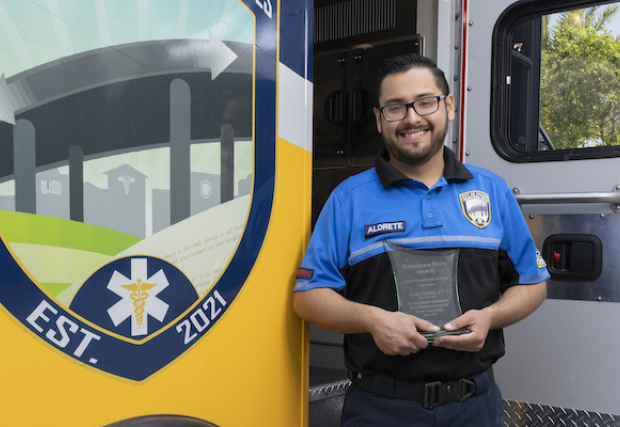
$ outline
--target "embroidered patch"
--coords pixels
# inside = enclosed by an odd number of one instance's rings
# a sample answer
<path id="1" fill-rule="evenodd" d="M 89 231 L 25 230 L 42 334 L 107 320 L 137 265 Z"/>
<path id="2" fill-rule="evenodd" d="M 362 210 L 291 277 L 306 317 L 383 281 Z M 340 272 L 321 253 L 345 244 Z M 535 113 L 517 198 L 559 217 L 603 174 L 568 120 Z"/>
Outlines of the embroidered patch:
<path id="1" fill-rule="evenodd" d="M 394 222 L 390 222 L 378 223 L 364 226 L 364 230 L 365 238 L 368 239 L 378 235 L 385 234 L 389 233 L 402 232 L 406 231 L 406 221 L 396 221 Z"/>
<path id="2" fill-rule="evenodd" d="M 471 223 L 480 228 L 484 228 L 489 225 L 491 218 L 491 210 L 490 199 L 487 193 L 479 191 L 470 191 L 460 195 L 461 204 L 464 215 Z"/>
<path id="3" fill-rule="evenodd" d="M 537 264 L 538 268 L 543 268 L 547 266 L 547 264 L 540 254 L 540 251 L 537 251 L 536 254 Z"/>
<path id="4" fill-rule="evenodd" d="M 312 269 L 308 269 L 300 267 L 297 270 L 296 277 L 299 279 L 303 279 L 310 280 L 313 278 L 314 274 L 314 270 Z"/>

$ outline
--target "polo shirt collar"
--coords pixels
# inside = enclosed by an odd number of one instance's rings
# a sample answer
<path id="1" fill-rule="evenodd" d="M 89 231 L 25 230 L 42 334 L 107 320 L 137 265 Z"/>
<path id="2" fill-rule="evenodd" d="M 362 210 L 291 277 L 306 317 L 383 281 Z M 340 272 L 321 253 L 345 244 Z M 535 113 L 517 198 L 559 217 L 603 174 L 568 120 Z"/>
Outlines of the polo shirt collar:
<path id="1" fill-rule="evenodd" d="M 391 185 L 398 181 L 412 181 L 409 178 L 392 166 L 389 162 L 389 153 L 385 147 L 378 154 L 375 160 L 375 168 L 382 184 L 386 189 Z M 473 177 L 469 170 L 459 161 L 456 158 L 454 153 L 448 147 L 444 146 L 443 156 L 445 164 L 443 172 L 443 176 L 447 182 L 459 181 L 473 179 Z"/>

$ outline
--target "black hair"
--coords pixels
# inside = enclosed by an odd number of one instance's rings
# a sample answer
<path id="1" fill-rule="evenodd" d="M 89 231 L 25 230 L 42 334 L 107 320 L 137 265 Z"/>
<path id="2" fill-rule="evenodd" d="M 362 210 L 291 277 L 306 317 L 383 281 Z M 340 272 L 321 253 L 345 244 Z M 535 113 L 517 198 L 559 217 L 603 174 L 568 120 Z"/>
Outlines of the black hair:
<path id="1" fill-rule="evenodd" d="M 381 85 L 384 79 L 389 75 L 401 73 L 417 67 L 429 69 L 432 73 L 438 87 L 442 92 L 443 95 L 448 95 L 450 92 L 448 83 L 442 70 L 437 67 L 436 63 L 429 58 L 413 53 L 408 53 L 394 56 L 386 59 L 378 70 L 377 81 L 377 104 L 380 97 Z"/>

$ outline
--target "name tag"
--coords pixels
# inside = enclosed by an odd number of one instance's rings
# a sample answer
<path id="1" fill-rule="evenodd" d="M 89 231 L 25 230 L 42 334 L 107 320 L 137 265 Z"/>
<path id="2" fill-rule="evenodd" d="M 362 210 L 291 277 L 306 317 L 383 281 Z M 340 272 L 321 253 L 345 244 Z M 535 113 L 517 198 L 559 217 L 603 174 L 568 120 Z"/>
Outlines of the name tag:
<path id="1" fill-rule="evenodd" d="M 368 225 L 364 225 L 364 230 L 365 238 L 368 239 L 378 235 L 390 233 L 402 232 L 406 231 L 406 221 L 397 221 L 393 222 L 386 222 Z"/>

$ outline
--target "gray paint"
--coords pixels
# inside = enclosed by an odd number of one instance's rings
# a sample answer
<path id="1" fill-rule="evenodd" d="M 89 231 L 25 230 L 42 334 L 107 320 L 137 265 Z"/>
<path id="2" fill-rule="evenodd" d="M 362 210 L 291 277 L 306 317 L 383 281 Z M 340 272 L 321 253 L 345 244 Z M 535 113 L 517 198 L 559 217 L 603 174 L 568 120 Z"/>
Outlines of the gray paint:
<path id="1" fill-rule="evenodd" d="M 37 174 L 37 214 L 69 220 L 69 191 L 70 183 L 69 176 L 60 174 L 57 169 L 52 169 Z M 80 186 L 83 194 L 83 186 L 81 182 Z"/>
<path id="2" fill-rule="evenodd" d="M 220 177 L 211 175 L 195 182 L 190 171 L 190 143 L 219 141 L 222 110 L 226 97 L 233 94 L 250 96 L 252 68 L 252 46 L 247 44 L 225 43 L 239 56 L 213 84 L 210 75 L 209 42 L 204 40 L 168 40 L 103 48 L 50 62 L 25 71 L 6 80 L 18 102 L 18 122 L 9 130 L 12 134 L 12 167 L 0 172 L 6 180 L 15 180 L 17 196 L 1 196 L 0 205 L 3 209 L 42 214 L 100 225 L 141 237 L 146 235 L 146 210 L 144 188 L 136 200 L 134 188 L 138 185 L 130 183 L 131 193 L 128 197 L 84 183 L 83 160 L 162 146 L 171 146 L 171 191 L 154 194 L 153 211 L 153 230 L 159 230 L 221 202 Z M 226 161 L 224 182 L 227 200 L 234 198 L 233 166 L 234 152 L 232 132 L 223 145 Z M 46 177 L 56 168 L 68 165 L 70 169 L 69 176 Z M 239 196 L 251 192 L 251 176 L 239 183 Z M 52 185 L 52 180 L 63 194 L 44 192 L 36 185 Z M 248 119 L 244 129 L 234 128 L 237 134 L 245 137 L 252 134 Z M 196 91 L 206 95 L 192 102 L 190 91 Z M 211 195 L 205 199 L 206 180 L 211 184 Z M 166 213 L 156 212 L 157 204 L 165 205 Z M 188 53 L 181 58 L 170 53 L 180 51 Z M 113 177 L 109 177 L 111 186 L 115 185 Z M 37 180 L 37 171 L 41 176 L 42 183 Z M 170 202 L 170 193 L 174 194 L 175 200 Z"/>
<path id="3" fill-rule="evenodd" d="M 69 153 L 69 167 L 70 217 L 71 220 L 80 222 L 84 222 L 84 178 L 83 165 L 84 159 L 83 150 L 78 146 L 70 146 Z"/>
<path id="4" fill-rule="evenodd" d="M 228 124 L 224 124 L 221 128 L 221 193 L 222 203 L 228 202 L 234 198 L 234 130 L 232 126 Z"/>
<path id="5" fill-rule="evenodd" d="M 184 80 L 176 79 L 170 84 L 170 186 L 172 197 L 170 208 L 170 215 L 171 225 L 191 217 L 190 170 L 191 122 L 191 91 L 189 86 Z"/>
<path id="6" fill-rule="evenodd" d="M 202 39 L 186 39 L 184 40 L 163 40 L 143 42 L 108 47 L 72 55 L 69 60 L 62 58 L 25 71 L 7 79 L 7 84 L 16 84 L 15 89 L 11 91 L 23 98 L 18 107 L 23 107 L 18 113 L 62 97 L 91 88 L 108 85 L 115 82 L 130 80 L 146 77 L 208 70 L 211 62 L 200 59 L 209 51 L 210 41 Z M 247 73 L 252 69 L 251 45 L 227 41 L 226 45 L 239 57 L 226 68 L 226 72 Z M 184 55 L 171 54 L 180 52 Z"/>
<path id="7" fill-rule="evenodd" d="M 620 401 L 617 388 L 620 377 L 618 362 L 620 355 L 620 335 L 617 330 L 620 323 L 620 306 L 616 303 L 581 301 L 547 300 L 533 315 L 505 330 L 507 353 L 496 365 L 495 376 L 505 399 L 573 409 L 615 414 L 620 414 Z"/>
<path id="8" fill-rule="evenodd" d="M 549 280 L 549 292 L 555 299 L 547 299 L 533 315 L 505 330 L 507 354 L 497 365 L 496 376 L 506 399 L 581 410 L 620 414 L 620 403 L 616 389 L 616 382 L 620 380 L 620 372 L 617 368 L 617 361 L 620 356 L 620 335 L 616 332 L 620 323 L 620 290 L 617 285 L 620 267 L 615 261 L 620 257 L 620 240 L 617 235 L 620 228 L 620 216 L 616 215 L 539 215 L 527 220 L 538 247 L 542 247 L 544 241 L 548 236 L 558 234 L 592 234 L 598 236 L 603 244 L 604 267 L 601 276 L 594 282 L 565 282 Z"/>
<path id="9" fill-rule="evenodd" d="M 17 120 L 14 129 L 14 145 L 15 195 L 15 210 L 20 212 L 29 213 L 36 213 L 36 142 L 35 129 L 33 124 L 26 120 Z"/>
<path id="10" fill-rule="evenodd" d="M 437 35 L 436 26 L 438 15 L 438 0 L 422 0 L 418 2 L 417 27 L 417 33 L 421 36 L 423 41 L 422 48 L 422 54 L 436 61 L 437 61 L 438 46 L 437 45 Z"/>
<path id="11" fill-rule="evenodd" d="M 108 189 L 100 189 L 89 183 L 84 184 L 84 219 L 86 223 L 96 225 L 142 238 L 146 235 L 145 215 L 146 211 L 145 203 L 146 195 L 145 184 L 147 177 L 128 165 L 122 165 L 107 172 L 108 180 Z"/>
<path id="12" fill-rule="evenodd" d="M 13 211 L 15 211 L 15 197 L 13 196 L 0 196 L 0 210 Z"/>
<path id="13" fill-rule="evenodd" d="M 167 228 L 170 226 L 170 190 L 154 189 L 152 192 L 152 208 L 153 212 L 152 229 L 152 233 L 154 234 Z"/>
<path id="14" fill-rule="evenodd" d="M 191 195 L 191 215 L 195 215 L 220 204 L 221 202 L 221 192 L 220 175 L 212 174 L 191 172 Z M 153 234 L 163 230 L 171 225 L 170 218 L 170 190 L 154 189 L 152 193 L 153 223 Z"/>
<path id="15" fill-rule="evenodd" d="M 221 190 L 220 175 L 203 173 L 191 172 L 191 215 L 195 215 L 212 207 L 219 205 L 221 202 Z"/>

